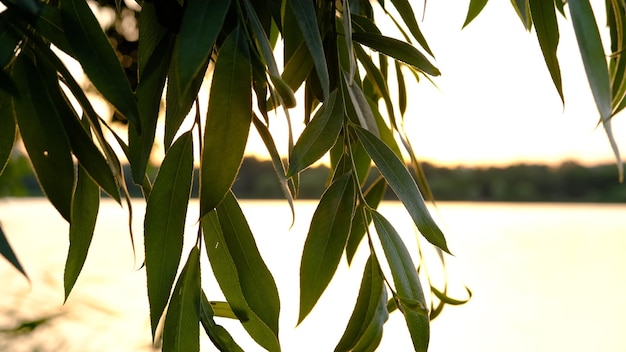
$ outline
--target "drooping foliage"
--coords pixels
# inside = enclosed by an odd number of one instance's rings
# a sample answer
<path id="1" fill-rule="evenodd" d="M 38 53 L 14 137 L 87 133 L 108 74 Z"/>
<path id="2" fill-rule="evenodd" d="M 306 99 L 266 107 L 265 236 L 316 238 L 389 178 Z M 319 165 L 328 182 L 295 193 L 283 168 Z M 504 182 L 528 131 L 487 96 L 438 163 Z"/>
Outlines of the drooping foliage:
<path id="1" fill-rule="evenodd" d="M 293 211 L 301 172 L 329 153 L 332 173 L 312 219 L 300 260 L 300 322 L 308 316 L 325 290 L 345 253 L 350 264 L 360 243 L 369 254 L 354 310 L 336 351 L 373 350 L 378 346 L 389 314 L 396 311 L 404 317 L 415 351 L 427 351 L 429 338 L 429 321 L 438 315 L 446 304 L 462 304 L 428 281 L 420 282 L 423 260 L 420 249 L 408 248 L 391 222 L 376 210 L 387 188 L 391 189 L 405 206 L 420 234 L 439 251 L 441 262 L 449 250 L 445 238 L 424 203 L 432 194 L 402 126 L 408 102 L 406 80 L 432 80 L 441 73 L 417 20 L 419 8 L 407 0 L 378 1 L 358 0 L 147 0 L 140 2 L 136 63 L 121 65 L 125 59 L 105 34 L 86 0 L 0 0 L 7 8 L 0 13 L 0 169 L 4 168 L 19 133 L 44 193 L 70 225 L 70 244 L 65 273 L 65 293 L 67 299 L 86 259 L 97 216 L 101 191 L 132 209 L 120 159 L 130 162 L 133 182 L 141 186 L 147 206 L 143 236 L 151 330 L 166 351 L 198 351 L 201 326 L 219 350 L 242 350 L 226 330 L 212 320 L 215 315 L 239 320 L 254 341 L 269 351 L 280 351 L 279 329 L 280 300 L 274 279 L 256 245 L 255 237 L 231 188 L 241 165 L 250 129 L 254 126 L 264 141 L 275 169 L 276 180 Z M 606 1 L 612 53 L 608 65 L 595 19 L 588 0 L 578 0 L 567 4 L 600 118 L 622 169 L 618 151 L 611 130 L 611 118 L 626 106 L 625 60 L 620 59 L 625 45 L 623 1 Z M 512 4 L 526 28 L 535 30 L 550 74 L 560 98 L 564 99 L 557 53 L 559 38 L 558 13 L 565 15 L 564 1 L 514 0 Z M 307 126 L 295 142 L 289 130 L 289 155 L 280 155 L 268 126 L 275 119 L 286 118 L 292 126 L 289 110 L 299 108 Z M 69 70 L 58 51 L 78 61 L 91 85 L 114 109 L 114 116 L 100 116 L 92 105 L 81 79 Z M 200 165 L 199 219 L 197 233 L 184 232 L 195 162 Z M 211 302 L 201 283 L 200 257 L 206 256 L 227 302 Z M 162 143 L 166 153 L 154 180 L 146 172 L 155 143 Z M 21 272 L 25 272 L 0 228 L 0 253 Z M 470 0 L 465 27 L 487 6 L 487 0 Z M 378 16 L 390 16 L 402 35 L 395 37 L 379 25 Z M 195 245 L 188 254 L 183 252 L 184 237 L 195 236 Z M 365 182 L 373 167 L 382 175 L 374 183 Z M 127 123 L 125 132 L 112 127 L 112 119 Z M 415 179 L 407 168 L 406 155 L 413 162 Z M 203 81 L 209 88 L 208 98 L 200 96 Z M 157 129 L 164 129 L 164 141 L 156 141 Z M 201 101 L 208 101 L 207 114 L 202 116 Z M 115 1 L 118 13 L 125 7 L 121 0 Z M 155 335 L 162 319 L 163 334 Z M 380 268 L 384 262 L 391 275 Z M 304 92 L 299 102 L 296 91 Z"/>

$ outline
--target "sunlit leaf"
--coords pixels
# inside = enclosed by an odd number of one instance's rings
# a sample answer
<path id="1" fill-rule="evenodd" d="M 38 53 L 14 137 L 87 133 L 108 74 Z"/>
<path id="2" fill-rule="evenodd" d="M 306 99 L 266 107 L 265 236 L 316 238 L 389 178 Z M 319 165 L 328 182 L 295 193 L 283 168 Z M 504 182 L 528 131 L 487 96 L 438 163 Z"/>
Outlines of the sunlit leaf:
<path id="1" fill-rule="evenodd" d="M 122 67 L 112 47 L 86 2 L 82 0 L 65 0 L 60 2 L 61 17 L 67 39 L 77 58 L 90 80 L 102 95 L 124 116 L 129 120 L 137 131 L 141 131 L 140 118 L 136 100 Z"/>
<path id="2" fill-rule="evenodd" d="M 16 269 L 23 275 L 28 279 L 28 276 L 25 271 L 18 259 L 15 253 L 9 243 L 2 229 L 0 224 L 0 254 Z"/>
<path id="3" fill-rule="evenodd" d="M 191 251 L 174 289 L 165 320 L 163 332 L 163 351 L 170 351 L 191 352 L 200 350 L 199 332 L 199 328 L 201 304 L 200 272 L 199 251 L 198 247 L 194 246 Z"/>
<path id="4" fill-rule="evenodd" d="M 445 251 L 449 253 L 444 235 L 432 218 L 425 204 L 422 196 L 415 182 L 406 168 L 403 163 L 384 143 L 368 131 L 359 127 L 354 127 L 359 139 L 378 168 L 387 181 L 394 192 L 403 203 L 420 232 L 428 241 Z"/>
<path id="5" fill-rule="evenodd" d="M 20 94 L 19 98 L 14 99 L 14 109 L 21 136 L 37 176 L 39 182 L 51 203 L 67 221 L 71 221 L 71 201 L 74 184 L 74 168 L 71 155 L 69 142 L 58 112 L 44 82 L 45 77 L 34 64 L 22 54 L 13 66 L 13 76 L 23 78 L 17 81 Z"/>
<path id="6" fill-rule="evenodd" d="M 416 19 L 417 18 L 413 11 L 413 7 L 409 0 L 391 0 L 391 1 L 398 11 L 398 12 L 413 35 L 424 49 L 432 56 L 434 56 L 418 26 Z"/>
<path id="7" fill-rule="evenodd" d="M 326 61 L 321 37 L 317 21 L 316 11 L 312 1 L 289 0 L 288 5 L 292 10 L 310 53 L 319 79 L 324 97 L 328 97 L 330 90 L 330 82 L 329 73 Z"/>
<path id="8" fill-rule="evenodd" d="M 351 263 L 358 247 L 366 233 L 366 229 L 370 224 L 369 219 L 365 219 L 363 211 L 365 207 L 370 207 L 376 209 L 382 200 L 387 189 L 387 184 L 384 178 L 381 177 L 370 186 L 364 194 L 365 196 L 365 200 L 367 204 L 359 203 L 355 211 L 355 214 L 352 223 L 350 234 L 346 246 L 346 256 L 349 264 Z"/>
<path id="9" fill-rule="evenodd" d="M 416 48 L 405 42 L 393 38 L 371 33 L 353 33 L 352 39 L 386 55 L 410 65 L 430 75 L 435 76 L 440 75 L 440 71 L 420 52 Z"/>
<path id="10" fill-rule="evenodd" d="M 215 316 L 233 319 L 238 319 L 236 315 L 228 303 L 228 302 L 207 301 L 207 303 L 210 307 L 212 311 Z"/>
<path id="11" fill-rule="evenodd" d="M 532 19 L 534 24 L 539 43 L 543 53 L 544 59 L 556 88 L 562 101 L 564 101 L 560 69 L 557 54 L 557 47 L 559 43 L 559 31 L 555 9 L 553 1 L 537 0 L 529 0 Z M 558 2 L 562 0 L 555 0 Z"/>
<path id="12" fill-rule="evenodd" d="M 405 318 L 413 343 L 415 351 L 427 351 L 429 340 L 429 320 L 424 296 L 414 264 L 408 251 L 401 238 L 390 222 L 376 211 L 372 211 L 371 213 L 374 224 L 379 237 L 388 263 L 391 271 L 395 288 L 402 307 L 402 312 Z"/>
<path id="13" fill-rule="evenodd" d="M 171 35 L 166 35 L 154 50 L 143 71 L 140 77 L 136 92 L 142 128 L 141 135 L 134 129 L 129 129 L 129 150 L 132 175 L 135 183 L 141 185 L 143 181 L 146 168 L 150 157 L 154 142 L 161 101 L 171 58 L 171 51 L 174 44 L 174 37 Z"/>
<path id="14" fill-rule="evenodd" d="M 245 147 L 252 118 L 251 67 L 246 39 L 241 29 L 236 28 L 226 39 L 219 53 L 215 67 L 209 100 L 209 105 L 204 136 L 204 147 L 201 159 L 201 193 L 200 197 L 201 217 L 213 209 L 224 198 L 234 181 L 243 158 Z"/>
<path id="15" fill-rule="evenodd" d="M 464 23 L 462 27 L 466 27 L 468 24 L 472 22 L 472 20 L 478 16 L 485 6 L 487 4 L 488 0 L 470 0 L 470 2 L 468 12 Z"/>
<path id="16" fill-rule="evenodd" d="M 232 310 L 250 335 L 257 343 L 270 351 L 280 351 L 280 346 L 278 340 L 278 314 L 280 307 L 277 290 L 272 277 L 261 257 L 243 214 L 230 192 L 217 209 L 210 212 L 201 220 L 207 253 L 214 273 L 222 291 Z"/>
<path id="17" fill-rule="evenodd" d="M 69 239 L 70 243 L 64 271 L 64 277 L 65 299 L 67 299 L 84 265 L 93 236 L 99 209 L 100 197 L 100 191 L 98 186 L 88 175 L 83 167 L 78 167 L 77 181 L 72 200 L 71 218 L 69 234 Z"/>
<path id="18" fill-rule="evenodd" d="M 223 303 L 227 305 L 225 302 L 209 302 L 202 290 L 201 305 L 200 320 L 205 331 L 215 346 L 222 352 L 243 352 L 243 350 L 233 339 L 229 332 L 224 327 L 216 324 L 213 318 L 215 316 L 225 316 L 219 314 L 214 303 Z M 231 309 L 231 313 L 233 314 L 233 318 L 237 319 Z"/>
<path id="19" fill-rule="evenodd" d="M 344 121 L 343 99 L 336 89 L 330 95 L 326 103 L 318 111 L 306 127 L 296 143 L 290 156 L 289 167 L 286 177 L 291 177 L 320 159 L 334 144 L 338 136 Z"/>
<path id="20" fill-rule="evenodd" d="M 388 320 L 388 313 L 386 308 L 387 296 L 380 267 L 375 257 L 371 255 L 366 263 L 356 304 L 347 326 L 341 339 L 335 348 L 335 352 L 344 351 L 374 351 L 380 342 L 383 330 L 383 324 Z"/>
<path id="21" fill-rule="evenodd" d="M 335 180 L 323 194 L 313 216 L 303 251 L 300 269 L 300 312 L 298 321 L 301 322 L 313 308 L 334 275 L 347 241 L 355 206 L 355 187 L 352 174 L 348 173 Z"/>
<path id="22" fill-rule="evenodd" d="M 164 159 L 147 202 L 144 225 L 145 241 L 145 261 L 148 293 L 152 331 L 154 333 L 164 309 L 167 304 L 177 271 L 182 253 L 185 222 L 192 181 L 193 169 L 193 146 L 191 132 L 185 132 L 172 146 L 168 151 Z"/>
<path id="23" fill-rule="evenodd" d="M 17 130 L 11 99 L 7 94 L 0 93 L 0 176 L 8 163 L 8 162 L 16 140 Z"/>
<path id="24" fill-rule="evenodd" d="M 185 96 L 198 75 L 203 75 L 205 65 L 224 22 L 227 13 L 230 7 L 231 0 L 186 0 L 177 45 L 175 51 L 176 58 L 175 62 L 178 75 L 178 88 L 181 95 Z"/>

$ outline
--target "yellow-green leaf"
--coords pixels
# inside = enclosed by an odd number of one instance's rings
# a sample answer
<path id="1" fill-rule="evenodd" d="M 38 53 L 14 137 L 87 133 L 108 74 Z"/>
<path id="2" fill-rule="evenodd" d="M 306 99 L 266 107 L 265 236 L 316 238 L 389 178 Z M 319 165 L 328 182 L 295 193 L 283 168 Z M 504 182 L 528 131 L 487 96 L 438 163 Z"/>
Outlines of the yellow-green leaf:
<path id="1" fill-rule="evenodd" d="M 227 306 L 231 316 L 226 316 L 230 318 L 236 319 L 236 317 L 226 302 L 209 302 L 204 292 L 202 290 L 200 319 L 205 331 L 213 343 L 220 351 L 227 352 L 243 352 L 243 350 L 234 340 L 228 331 L 223 327 L 216 324 L 213 318 L 215 316 L 219 316 L 226 317 L 222 314 L 225 309 L 216 308 L 215 303 L 219 303 Z"/>

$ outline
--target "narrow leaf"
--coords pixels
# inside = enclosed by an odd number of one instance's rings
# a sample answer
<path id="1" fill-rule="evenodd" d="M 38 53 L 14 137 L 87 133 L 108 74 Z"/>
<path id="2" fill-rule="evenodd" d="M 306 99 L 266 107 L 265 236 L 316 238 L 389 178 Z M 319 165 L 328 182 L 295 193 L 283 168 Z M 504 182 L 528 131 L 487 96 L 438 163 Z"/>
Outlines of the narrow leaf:
<path id="1" fill-rule="evenodd" d="M 16 140 L 17 132 L 17 127 L 11 99 L 7 94 L 0 93 L 0 175 L 1 175 L 9 160 Z"/>
<path id="2" fill-rule="evenodd" d="M 67 299 L 84 265 L 93 236 L 99 209 L 100 197 L 100 191 L 98 186 L 88 175 L 83 167 L 79 167 L 78 170 L 76 187 L 73 194 L 69 238 L 70 243 L 64 272 L 65 301 Z"/>
<path id="3" fill-rule="evenodd" d="M 144 224 L 145 242 L 145 262 L 147 278 L 147 284 L 152 331 L 154 335 L 160 318 L 167 304 L 177 271 L 182 253 L 184 228 L 191 188 L 193 171 L 193 141 L 191 132 L 185 132 L 173 145 L 166 154 L 147 202 Z"/>
<path id="4" fill-rule="evenodd" d="M 204 136 L 204 147 L 201 160 L 201 190 L 200 201 L 202 217 L 218 205 L 227 193 L 234 181 L 243 158 L 246 143 L 252 118 L 251 67 L 247 43 L 242 31 L 237 27 L 226 39 L 219 53 L 215 67 L 211 89 Z"/>
<path id="5" fill-rule="evenodd" d="M 352 80 L 354 76 L 356 69 L 356 62 L 353 45 L 352 38 L 352 23 L 350 10 L 350 6 L 348 0 L 346 0 L 343 5 L 342 20 L 343 24 L 344 36 L 347 50 L 349 58 L 349 71 L 348 76 L 350 79 L 349 84 L 352 84 Z"/>
<path id="6" fill-rule="evenodd" d="M 25 271 L 18 259 L 15 253 L 9 243 L 0 225 L 0 254 L 16 269 L 28 280 L 29 280 L 28 276 Z"/>
<path id="7" fill-rule="evenodd" d="M 352 174 L 347 173 L 335 180 L 323 194 L 313 216 L 303 251 L 300 269 L 300 310 L 298 322 L 302 322 L 315 305 L 332 278 L 340 261 L 350 230 L 351 222 L 355 206 L 355 189 Z"/>
<path id="8" fill-rule="evenodd" d="M 199 328 L 201 304 L 200 272 L 199 251 L 198 247 L 194 246 L 191 251 L 174 289 L 166 317 L 163 332 L 163 351 L 170 351 L 191 352 L 200 350 L 199 333 Z"/>
<path id="9" fill-rule="evenodd" d="M 372 109 L 368 101 L 360 87 L 356 84 L 348 85 L 348 79 L 344 71 L 342 85 L 344 92 L 344 99 L 346 102 L 346 106 L 349 104 L 352 109 L 347 107 L 346 112 L 348 113 L 348 116 L 354 118 L 351 114 L 355 114 L 360 126 L 368 130 L 377 136 L 381 136 L 378 129 Z"/>
<path id="10" fill-rule="evenodd" d="M 424 202 L 424 200 L 415 182 L 404 165 L 393 152 L 380 140 L 368 131 L 359 127 L 354 127 L 359 139 L 378 168 L 400 200 L 401 200 L 408 211 L 421 234 L 431 243 L 449 253 L 444 235 L 432 218 Z"/>
<path id="11" fill-rule="evenodd" d="M 209 301 L 211 302 L 207 302 L 213 312 L 213 315 L 220 317 L 228 318 L 233 319 L 238 319 L 236 315 L 228 303 L 229 302 L 225 302 Z"/>
<path id="12" fill-rule="evenodd" d="M 185 2 L 178 41 L 175 50 L 176 60 L 175 60 L 178 77 L 178 88 L 182 95 L 186 95 L 198 75 L 204 75 L 203 69 L 213 49 L 214 44 L 221 29 L 231 4 L 231 0 L 189 0 Z"/>
<path id="13" fill-rule="evenodd" d="M 243 352 L 243 350 L 234 340 L 228 331 L 224 327 L 217 325 L 213 319 L 214 316 L 220 316 L 215 308 L 214 302 L 209 302 L 202 290 L 201 305 L 200 320 L 205 331 L 215 346 L 222 352 Z M 233 312 L 233 317 L 235 318 Z"/>
<path id="14" fill-rule="evenodd" d="M 370 255 L 365 267 L 355 307 L 342 337 L 335 348 L 335 352 L 346 351 L 360 350 L 364 347 L 372 351 L 376 349 L 382 337 L 383 325 L 388 320 L 388 313 L 386 308 L 387 294 L 385 289 L 384 282 L 378 262 L 374 256 Z"/>
<path id="15" fill-rule="evenodd" d="M 478 16 L 485 6 L 487 4 L 488 0 L 470 0 L 470 2 L 468 12 L 464 23 L 462 27 L 466 27 L 468 24 L 472 22 L 472 20 Z"/>
<path id="16" fill-rule="evenodd" d="M 400 15 L 409 29 L 413 35 L 424 49 L 432 56 L 434 56 L 418 26 L 416 19 L 417 18 L 413 11 L 413 7 L 409 0 L 391 0 L 394 6 L 398 11 Z"/>
<path id="17" fill-rule="evenodd" d="M 141 132 L 140 118 L 136 100 L 122 67 L 112 47 L 86 2 L 82 0 L 65 0 L 60 2 L 61 17 L 67 39 L 72 49 L 90 80 L 102 95 L 124 116 L 129 120 L 137 131 Z"/>
<path id="18" fill-rule="evenodd" d="M 317 20 L 316 11 L 312 1 L 289 0 L 287 5 L 291 7 L 296 19 L 305 41 L 313 59 L 314 64 L 321 86 L 324 98 L 328 97 L 330 92 L 330 80 L 321 37 Z"/>
<path id="19" fill-rule="evenodd" d="M 376 209 L 382 200 L 387 189 L 387 184 L 384 178 L 380 177 L 377 181 L 370 186 L 364 194 L 366 203 L 367 204 L 359 203 L 356 209 L 352 224 L 350 234 L 346 246 L 346 256 L 349 264 L 351 263 L 358 247 L 366 233 L 366 229 L 370 224 L 370 220 L 364 217 L 364 209 L 369 208 Z"/>
<path id="20" fill-rule="evenodd" d="M 529 31 L 532 27 L 532 22 L 530 13 L 529 0 L 511 0 L 511 3 L 523 24 L 525 29 Z"/>
<path id="21" fill-rule="evenodd" d="M 543 53 L 544 59 L 556 88 L 562 101 L 564 101 L 563 91 L 559 64 L 557 56 L 557 49 L 559 42 L 559 32 L 555 8 L 553 1 L 537 0 L 529 0 L 531 13 L 539 43 Z"/>
<path id="22" fill-rule="evenodd" d="M 415 351 L 427 351 L 429 340 L 429 319 L 424 296 L 414 264 L 407 249 L 399 235 L 388 220 L 386 219 L 376 211 L 372 211 L 372 218 L 390 268 L 397 293 L 402 309 L 413 343 Z"/>
<path id="23" fill-rule="evenodd" d="M 330 95 L 328 99 L 311 120 L 298 139 L 290 156 L 288 173 L 287 171 L 287 177 L 293 176 L 318 160 L 334 145 L 343 124 L 344 117 L 343 100 L 336 89 Z"/>
<path id="24" fill-rule="evenodd" d="M 411 45 L 397 39 L 372 33 L 353 33 L 352 38 L 356 41 L 386 55 L 410 65 L 432 76 L 439 76 L 440 72 L 424 55 Z"/>

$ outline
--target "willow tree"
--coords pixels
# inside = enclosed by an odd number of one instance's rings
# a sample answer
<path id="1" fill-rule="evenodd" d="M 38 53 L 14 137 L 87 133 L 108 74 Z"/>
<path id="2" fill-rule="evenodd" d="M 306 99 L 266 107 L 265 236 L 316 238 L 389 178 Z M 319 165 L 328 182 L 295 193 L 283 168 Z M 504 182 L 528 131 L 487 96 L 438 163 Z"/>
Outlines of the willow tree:
<path id="1" fill-rule="evenodd" d="M 200 326 L 220 350 L 241 350 L 228 332 L 214 321 L 216 314 L 238 319 L 252 338 L 267 351 L 280 351 L 279 328 L 280 299 L 274 280 L 260 253 L 239 203 L 232 191 L 251 127 L 260 134 L 272 160 L 277 180 L 293 213 L 300 173 L 328 153 L 333 171 L 311 221 L 300 263 L 300 322 L 308 316 L 329 283 L 344 254 L 351 264 L 359 244 L 369 253 L 354 309 L 336 351 L 373 350 L 378 347 L 389 313 L 403 314 L 415 351 L 428 350 L 429 323 L 447 303 L 461 303 L 448 297 L 445 287 L 437 289 L 429 282 L 420 283 L 416 262 L 424 261 L 419 250 L 407 248 L 393 225 L 376 208 L 389 187 L 406 208 L 420 234 L 444 256 L 448 249 L 445 238 L 427 210 L 423 195 L 431 199 L 428 185 L 402 126 L 408 102 L 406 80 L 430 81 L 439 75 L 432 52 L 416 21 L 416 9 L 409 1 L 321 0 L 145 0 L 140 4 L 137 85 L 131 84 L 110 44 L 85 0 L 0 0 L 7 8 L 0 16 L 0 165 L 5 166 L 16 139 L 20 135 L 44 193 L 69 226 L 70 245 L 64 275 L 65 293 L 68 297 L 85 261 L 93 233 L 102 192 L 132 209 L 120 159 L 130 162 L 133 181 L 142 188 L 147 206 L 143 229 L 148 298 L 153 339 L 162 339 L 163 350 L 199 350 Z M 624 1 L 606 1 L 612 53 L 608 64 L 593 12 L 587 0 L 573 0 L 567 5 L 600 118 L 620 163 L 610 127 L 611 118 L 626 105 L 625 61 L 621 57 L 624 47 Z M 527 30 L 535 29 L 553 83 L 563 99 L 557 52 L 559 37 L 557 14 L 567 15 L 562 0 L 515 0 L 510 2 Z M 114 109 L 117 118 L 128 122 L 127 135 L 110 128 L 111 117 L 97 114 L 80 83 L 59 57 L 59 50 L 78 61 L 93 86 Z M 286 118 L 297 104 L 306 126 L 295 142 L 289 132 L 288 155 L 280 155 L 268 126 L 273 119 Z M 184 233 L 184 222 L 188 211 L 194 163 L 200 163 L 199 219 L 196 232 Z M 201 285 L 200 256 L 206 256 L 227 302 L 210 302 Z M 158 128 L 164 128 L 165 155 L 154 180 L 145 175 Z M 20 271 L 26 274 L 1 231 L 0 252 Z M 200 115 L 200 85 L 211 76 L 206 117 Z M 470 0 L 466 25 L 475 18 L 488 1 Z M 395 37 L 379 28 L 377 16 L 390 17 L 397 28 Z M 195 246 L 183 254 L 183 237 L 195 237 Z M 381 175 L 375 182 L 366 183 L 368 174 L 375 167 Z M 303 98 L 298 102 L 293 92 L 303 90 Z M 156 331 L 161 319 L 164 325 L 162 335 Z M 280 50 L 283 65 L 274 57 Z M 390 270 L 381 270 L 382 261 Z"/>

